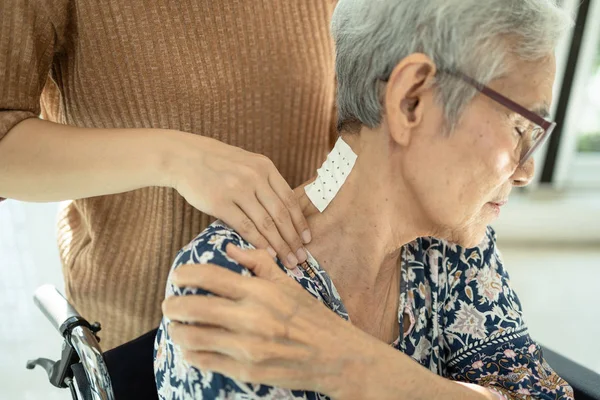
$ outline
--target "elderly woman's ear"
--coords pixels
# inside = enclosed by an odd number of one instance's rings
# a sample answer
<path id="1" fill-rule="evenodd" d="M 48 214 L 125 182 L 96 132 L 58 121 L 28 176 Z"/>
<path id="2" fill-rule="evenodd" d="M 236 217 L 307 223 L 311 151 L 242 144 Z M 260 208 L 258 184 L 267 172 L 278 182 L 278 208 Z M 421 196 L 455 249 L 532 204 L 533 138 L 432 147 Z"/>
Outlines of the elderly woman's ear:
<path id="1" fill-rule="evenodd" d="M 433 106 L 435 99 L 432 87 L 436 72 L 436 67 L 432 60 L 424 54 L 416 53 L 405 58 L 396 65 L 387 83 L 384 99 L 385 120 L 390 135 L 400 145 L 406 145 L 410 142 L 412 131 L 421 124 L 426 110 Z"/>

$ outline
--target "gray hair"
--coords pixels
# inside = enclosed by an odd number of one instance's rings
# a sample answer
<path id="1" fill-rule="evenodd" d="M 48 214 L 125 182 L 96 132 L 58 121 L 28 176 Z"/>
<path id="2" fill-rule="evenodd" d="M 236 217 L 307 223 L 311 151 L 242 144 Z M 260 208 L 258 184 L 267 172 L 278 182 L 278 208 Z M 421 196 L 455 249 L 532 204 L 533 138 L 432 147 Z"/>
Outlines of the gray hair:
<path id="1" fill-rule="evenodd" d="M 382 80 L 387 79 L 397 64 L 411 53 L 422 53 L 430 57 L 438 68 L 460 71 L 485 84 L 506 73 L 506 60 L 508 55 L 514 55 L 526 61 L 535 61 L 552 53 L 564 31 L 572 25 L 570 15 L 558 6 L 555 0 L 339 0 L 332 19 L 332 32 L 336 48 L 337 102 L 339 131 L 349 124 L 359 123 L 374 129 L 382 122 Z M 437 101 L 443 106 L 447 127 L 453 130 L 465 107 L 474 98 L 475 90 L 454 77 L 444 73 L 436 75 Z"/>

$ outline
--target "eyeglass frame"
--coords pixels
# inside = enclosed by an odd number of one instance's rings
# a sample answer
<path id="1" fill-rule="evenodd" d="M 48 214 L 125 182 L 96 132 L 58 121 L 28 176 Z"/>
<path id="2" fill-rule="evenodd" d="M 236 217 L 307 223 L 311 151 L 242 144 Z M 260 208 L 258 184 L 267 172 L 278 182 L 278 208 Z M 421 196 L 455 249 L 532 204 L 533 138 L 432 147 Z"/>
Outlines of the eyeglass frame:
<path id="1" fill-rule="evenodd" d="M 526 119 L 544 129 L 544 133 L 533 143 L 531 147 L 520 159 L 518 167 L 522 167 L 528 160 L 534 152 L 538 150 L 541 145 L 545 142 L 554 130 L 557 124 L 553 121 L 548 120 L 508 98 L 496 91 L 483 84 L 463 73 L 458 71 L 453 71 L 446 69 L 439 69 L 438 72 L 445 73 L 459 78 L 472 86 L 484 95 L 509 109 L 519 114 Z"/>

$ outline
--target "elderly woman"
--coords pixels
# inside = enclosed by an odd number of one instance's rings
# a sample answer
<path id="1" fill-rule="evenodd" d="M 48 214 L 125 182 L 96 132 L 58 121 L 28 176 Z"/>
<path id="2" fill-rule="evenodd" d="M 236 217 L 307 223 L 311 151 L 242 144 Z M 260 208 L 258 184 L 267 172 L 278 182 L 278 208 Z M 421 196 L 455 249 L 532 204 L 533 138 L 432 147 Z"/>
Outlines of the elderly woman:
<path id="1" fill-rule="evenodd" d="M 156 339 L 155 372 L 160 398 L 278 399 L 525 398 L 572 398 L 572 390 L 545 362 L 539 346 L 529 337 L 519 304 L 494 245 L 494 233 L 490 227 L 513 188 L 529 184 L 533 174 L 532 154 L 555 127 L 547 118 L 555 74 L 554 46 L 569 20 L 551 0 L 402 0 L 339 0 L 331 25 L 335 41 L 340 139 L 311 184 L 295 189 L 315 240 L 305 248 L 308 260 L 289 272 L 277 258 L 278 269 L 266 252 L 253 249 L 236 231 L 217 221 L 178 254 L 169 280 L 163 320 Z"/>

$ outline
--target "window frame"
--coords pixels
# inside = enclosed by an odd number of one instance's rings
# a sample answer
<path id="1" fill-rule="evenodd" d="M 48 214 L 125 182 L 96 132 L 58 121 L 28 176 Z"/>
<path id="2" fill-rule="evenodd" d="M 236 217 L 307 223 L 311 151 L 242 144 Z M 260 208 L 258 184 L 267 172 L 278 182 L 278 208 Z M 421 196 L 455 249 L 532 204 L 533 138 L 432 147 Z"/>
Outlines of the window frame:
<path id="1" fill-rule="evenodd" d="M 548 184 L 557 189 L 579 188 L 591 189 L 600 188 L 600 168 L 600 152 L 594 153 L 582 153 L 577 151 L 579 113 L 583 111 L 584 94 L 593 70 L 600 42 L 600 1 L 584 0 L 580 1 L 566 0 L 565 7 L 577 16 L 577 24 L 573 29 L 570 40 L 570 48 L 566 51 L 557 51 L 557 63 L 559 67 L 557 72 L 562 73 L 560 91 L 555 91 L 555 95 L 561 93 L 555 104 L 555 116 L 559 125 L 545 151 L 545 156 L 538 175 L 538 180 L 543 184 Z M 563 67 L 560 72 L 561 63 Z"/>

